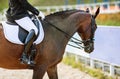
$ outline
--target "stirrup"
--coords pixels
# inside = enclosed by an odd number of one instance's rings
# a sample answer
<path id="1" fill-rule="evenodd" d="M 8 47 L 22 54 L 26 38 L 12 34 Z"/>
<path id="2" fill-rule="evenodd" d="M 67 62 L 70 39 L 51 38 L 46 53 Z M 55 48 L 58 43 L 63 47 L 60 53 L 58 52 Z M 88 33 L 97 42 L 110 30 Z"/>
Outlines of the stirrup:
<path id="1" fill-rule="evenodd" d="M 31 60 L 30 56 L 27 64 L 31 66 L 35 66 L 36 62 L 33 60 Z"/>
<path id="2" fill-rule="evenodd" d="M 23 53 L 20 59 L 22 65 L 23 64 L 27 64 L 31 66 L 33 66 L 37 63 L 33 60 L 32 61 L 30 55 L 28 59 L 27 55 L 24 53 Z"/>
<path id="3" fill-rule="evenodd" d="M 27 64 L 34 65 L 37 63 L 34 61 L 36 54 L 36 47 L 35 49 L 36 44 L 34 43 L 31 48 L 32 49 L 29 57 L 29 63 Z"/>
<path id="4" fill-rule="evenodd" d="M 20 59 L 22 65 L 23 64 L 27 64 L 29 60 L 28 59 L 26 54 L 24 53 L 23 53 Z"/>

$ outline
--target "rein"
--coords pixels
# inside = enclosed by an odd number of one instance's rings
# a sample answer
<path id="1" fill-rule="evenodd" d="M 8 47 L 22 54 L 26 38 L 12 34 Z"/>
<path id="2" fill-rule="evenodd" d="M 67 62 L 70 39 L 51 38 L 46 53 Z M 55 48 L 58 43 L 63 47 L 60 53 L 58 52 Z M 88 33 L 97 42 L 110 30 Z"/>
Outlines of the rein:
<path id="1" fill-rule="evenodd" d="M 83 46 L 82 44 L 86 42 L 91 41 L 93 41 L 93 39 L 91 40 L 91 38 L 86 40 L 82 40 L 82 41 L 74 37 L 73 37 L 64 31 L 57 27 L 55 27 L 57 26 L 44 19 L 45 22 L 50 24 L 51 26 L 55 28 L 59 31 L 66 35 L 67 37 L 71 38 L 70 41 L 71 42 L 76 44 L 77 46 L 70 44 L 67 45 L 80 49 L 82 49 L 88 47 L 90 46 Z M 91 28 L 93 25 L 93 23 L 91 23 Z M 88 29 L 87 28 L 87 30 L 88 30 Z"/>

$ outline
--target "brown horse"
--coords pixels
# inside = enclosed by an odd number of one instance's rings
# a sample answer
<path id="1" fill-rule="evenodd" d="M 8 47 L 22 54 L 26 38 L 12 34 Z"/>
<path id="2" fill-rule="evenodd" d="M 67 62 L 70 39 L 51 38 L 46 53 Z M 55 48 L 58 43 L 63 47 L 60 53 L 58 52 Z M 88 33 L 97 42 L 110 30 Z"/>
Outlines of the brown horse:
<path id="1" fill-rule="evenodd" d="M 95 19 L 96 17 L 99 13 L 99 7 L 94 15 L 92 15 L 88 12 L 81 10 L 72 10 L 57 12 L 53 14 L 48 15 L 42 22 L 45 34 L 44 40 L 39 44 L 36 46 L 37 52 L 37 54 L 35 58 L 36 64 L 31 68 L 33 71 L 33 78 L 31 79 L 42 79 L 46 71 L 48 73 L 49 79 L 58 79 L 57 70 L 57 64 L 62 60 L 65 48 L 69 40 L 73 35 L 76 32 L 78 32 L 82 39 L 85 46 L 84 50 L 89 53 L 93 51 L 94 49 L 94 43 L 93 39 L 94 37 L 94 33 L 97 27 L 96 24 Z M 10 69 L 28 69 L 30 68 L 29 65 L 21 64 L 19 58 L 20 58 L 23 51 L 24 46 L 22 45 L 14 44 L 6 40 L 5 36 L 4 35 L 2 25 L 0 25 L 0 67 Z"/>

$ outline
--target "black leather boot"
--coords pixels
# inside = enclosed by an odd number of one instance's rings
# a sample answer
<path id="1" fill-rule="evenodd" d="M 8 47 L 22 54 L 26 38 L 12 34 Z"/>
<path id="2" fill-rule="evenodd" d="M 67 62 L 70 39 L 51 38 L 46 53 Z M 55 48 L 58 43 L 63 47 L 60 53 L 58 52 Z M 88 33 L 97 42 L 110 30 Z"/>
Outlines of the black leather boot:
<path id="1" fill-rule="evenodd" d="M 27 37 L 26 36 L 25 45 L 24 51 L 20 59 L 22 61 L 20 62 L 24 64 L 28 64 L 31 65 L 29 64 L 34 64 L 34 59 L 31 63 L 31 59 L 30 61 L 29 56 L 28 54 L 29 50 L 31 47 L 33 43 L 36 38 L 35 32 L 33 28 L 32 31 L 31 29 Z"/>

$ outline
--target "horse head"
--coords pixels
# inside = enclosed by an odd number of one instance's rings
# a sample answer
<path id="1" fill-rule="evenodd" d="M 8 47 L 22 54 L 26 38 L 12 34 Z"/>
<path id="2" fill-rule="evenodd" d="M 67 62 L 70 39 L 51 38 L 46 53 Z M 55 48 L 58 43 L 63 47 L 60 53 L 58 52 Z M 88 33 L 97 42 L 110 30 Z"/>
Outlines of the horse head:
<path id="1" fill-rule="evenodd" d="M 80 10 L 71 10 L 59 12 L 52 14 L 47 16 L 45 20 L 47 21 L 47 23 L 51 25 L 52 26 L 53 26 L 59 30 L 58 32 L 61 31 L 64 36 L 64 34 L 67 35 L 68 38 L 72 38 L 70 37 L 74 35 L 73 34 L 77 31 L 80 36 L 82 40 L 83 45 L 84 43 L 84 48 L 85 52 L 88 52 L 89 53 L 93 51 L 94 49 L 94 34 L 97 27 L 95 19 L 99 13 L 99 7 L 97 10 L 95 14 L 96 15 L 93 15 L 89 13 L 89 10 L 88 7 L 86 11 Z M 56 32 L 55 34 L 57 34 Z M 57 39 L 56 37 L 55 39 Z"/>
<path id="2" fill-rule="evenodd" d="M 99 7 L 95 13 L 95 15 L 92 15 L 90 14 L 88 8 L 86 11 L 85 16 L 87 16 L 85 19 L 85 21 L 79 24 L 79 27 L 77 31 L 78 33 L 81 37 L 82 41 L 84 45 L 84 51 L 88 53 L 91 53 L 94 49 L 94 34 L 97 28 L 96 22 L 95 19 L 99 13 L 100 8 Z"/>

